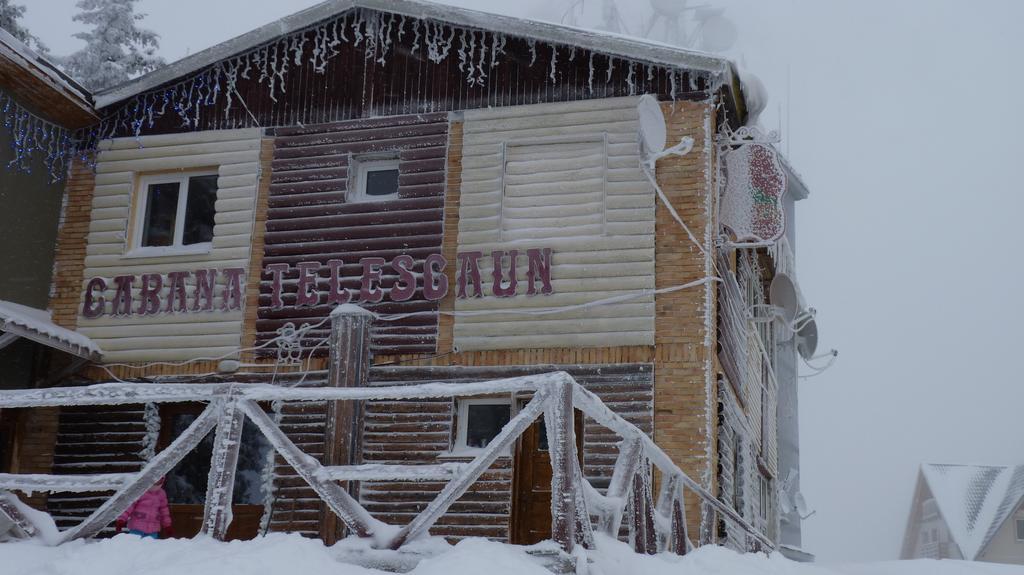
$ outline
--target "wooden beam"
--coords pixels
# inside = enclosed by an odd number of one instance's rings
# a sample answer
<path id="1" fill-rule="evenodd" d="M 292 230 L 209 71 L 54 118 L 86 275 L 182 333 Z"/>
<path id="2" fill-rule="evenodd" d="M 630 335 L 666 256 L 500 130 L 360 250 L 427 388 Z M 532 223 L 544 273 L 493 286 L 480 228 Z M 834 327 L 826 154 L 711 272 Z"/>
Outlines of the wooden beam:
<path id="1" fill-rule="evenodd" d="M 218 419 L 207 486 L 202 532 L 218 540 L 224 540 L 232 518 L 232 509 L 234 484 L 245 416 L 243 411 L 239 409 L 237 400 L 230 400 L 223 404 Z"/>
<path id="2" fill-rule="evenodd" d="M 134 477 L 135 473 L 50 475 L 44 474 L 20 474 L 0 473 L 0 490 L 13 490 L 27 492 L 43 491 L 64 493 L 105 491 L 118 489 Z"/>
<path id="3" fill-rule="evenodd" d="M 611 537 L 617 538 L 628 491 L 632 483 L 633 477 L 639 465 L 642 448 L 642 442 L 637 438 L 629 438 L 623 440 L 619 448 L 619 452 L 606 495 L 609 501 L 616 502 L 614 509 L 601 515 L 599 523 L 599 530 Z"/>
<path id="4" fill-rule="evenodd" d="M 574 434 L 574 415 L 572 385 L 568 383 L 559 383 L 553 387 L 551 399 L 546 406 L 544 422 L 549 440 L 549 453 L 552 470 L 551 504 L 552 524 L 552 539 L 568 553 L 573 553 L 576 536 L 576 498 L 574 493 L 573 470 L 573 461 L 577 458 L 576 445 Z"/>
<path id="5" fill-rule="evenodd" d="M 573 457 L 574 474 L 573 481 L 573 494 L 576 499 L 575 504 L 575 510 L 577 542 L 581 544 L 586 549 L 593 549 L 596 547 L 594 539 L 593 528 L 587 503 L 586 491 L 586 486 L 584 485 L 587 481 L 583 474 L 580 464 L 579 457 Z"/>
<path id="6" fill-rule="evenodd" d="M 364 387 L 368 379 L 369 367 L 372 362 L 370 346 L 370 330 L 373 314 L 355 305 L 337 307 L 330 313 L 331 329 L 329 337 L 328 388 L 353 388 Z M 323 465 L 328 466 L 352 466 L 362 462 L 361 444 L 362 432 L 362 401 L 334 401 L 327 404 L 327 410 Z M 331 545 L 344 536 L 335 514 L 322 511 L 320 519 L 320 534 L 326 545 Z M 344 486 L 354 498 L 358 497 L 358 483 L 347 481 Z"/>
<path id="7" fill-rule="evenodd" d="M 375 534 L 376 530 L 381 524 L 376 520 L 345 490 L 329 479 L 321 479 L 320 472 L 324 469 L 320 463 L 297 447 L 257 404 L 248 400 L 241 403 L 247 417 L 253 421 L 274 447 L 338 517 L 359 537 L 369 537 Z"/>
<path id="8" fill-rule="evenodd" d="M 201 442 L 217 423 L 218 402 L 214 402 L 207 407 L 180 436 L 161 452 L 157 454 L 136 474 L 134 479 L 128 482 L 81 523 L 63 532 L 60 541 L 64 542 L 81 537 L 91 537 L 112 521 L 140 497 L 161 477 L 170 471 L 178 462 Z"/>
<path id="9" fill-rule="evenodd" d="M 685 555 L 689 550 L 689 542 L 685 514 L 685 503 L 681 493 L 679 498 L 673 499 L 671 507 L 671 533 L 670 542 L 674 553 L 680 555 Z"/>
<path id="10" fill-rule="evenodd" d="M 410 465 L 368 464 L 324 467 L 321 474 L 333 480 L 346 481 L 446 481 L 456 477 L 468 464 L 451 462 L 433 465 Z"/>
<path id="11" fill-rule="evenodd" d="M 410 539 L 414 539 L 427 531 L 447 510 L 491 465 L 543 412 L 552 393 L 546 389 L 538 391 L 522 410 L 504 426 L 479 456 L 469 463 L 459 476 L 450 481 L 427 507 L 395 535 L 388 544 L 388 548 L 395 550 L 399 548 Z"/>

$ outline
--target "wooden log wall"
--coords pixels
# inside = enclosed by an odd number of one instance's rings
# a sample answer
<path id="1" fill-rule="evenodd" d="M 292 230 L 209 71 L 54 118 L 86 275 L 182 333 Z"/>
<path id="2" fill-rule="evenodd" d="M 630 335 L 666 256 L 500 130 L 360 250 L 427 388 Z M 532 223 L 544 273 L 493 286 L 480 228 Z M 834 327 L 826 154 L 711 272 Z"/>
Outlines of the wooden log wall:
<path id="1" fill-rule="evenodd" d="M 405 253 L 415 258 L 415 273 L 422 273 L 424 257 L 441 252 L 448 122 L 446 114 L 423 114 L 277 129 L 264 247 L 264 272 L 260 289 L 257 344 L 272 338 L 283 324 L 315 323 L 326 317 L 332 306 L 327 301 L 329 271 L 325 264 L 332 259 L 344 260 L 342 287 L 358 295 L 361 271 L 359 259 L 370 256 L 390 259 Z M 372 349 L 377 353 L 431 353 L 436 349 L 438 302 L 425 300 L 420 286 L 410 300 L 393 303 L 387 295 L 380 304 L 369 304 L 364 307 L 378 313 L 432 312 L 398 321 L 376 322 L 372 329 Z M 386 201 L 348 202 L 348 193 L 353 174 L 348 169 L 362 154 L 392 154 L 399 159 L 399 198 Z M 324 266 L 318 279 L 319 304 L 311 307 L 295 308 L 298 272 L 294 265 L 313 260 Z M 294 267 L 283 279 L 283 310 L 271 306 L 271 277 L 265 266 L 282 262 Z M 386 295 L 397 280 L 397 274 L 387 265 L 381 283 Z M 330 326 L 325 324 L 321 330 L 310 332 L 310 337 L 326 337 Z"/>
<path id="2" fill-rule="evenodd" d="M 585 387 L 595 393 L 613 410 L 648 433 L 653 431 L 653 366 L 648 364 L 620 364 L 614 365 L 451 367 L 376 367 L 371 370 L 372 386 L 437 382 L 464 383 L 560 370 L 568 371 Z M 428 400 L 384 401 L 366 401 L 363 442 L 364 462 L 371 463 L 412 464 L 434 464 L 445 461 L 455 431 L 452 426 L 454 403 L 450 398 Z M 454 539 L 473 536 L 507 540 L 512 500 L 512 458 L 502 457 L 453 505 L 432 530 L 432 534 Z M 363 482 L 359 491 L 361 503 L 377 518 L 389 523 L 404 524 L 425 508 L 443 487 L 442 482 Z M 600 491 L 606 488 L 614 466 L 618 436 L 587 418 L 584 424 L 584 474 Z"/>
<path id="3" fill-rule="evenodd" d="M 192 133 L 104 141 L 98 156 L 82 283 L 80 287 L 77 324 L 79 331 L 101 345 L 107 362 L 177 360 L 223 355 L 240 347 L 243 310 L 221 311 L 221 294 L 225 279 L 223 274 L 218 274 L 213 311 L 198 313 L 165 313 L 166 303 L 156 315 L 111 316 L 116 276 L 216 268 L 248 268 L 253 225 L 253 212 L 259 174 L 260 130 L 250 129 Z M 211 250 L 200 254 L 134 257 L 129 254 L 132 213 L 138 200 L 138 176 L 145 173 L 210 169 L 218 174 L 215 224 Z M 102 295 L 106 301 L 106 314 L 94 319 L 86 318 L 81 314 L 86 284 L 93 277 L 105 278 L 108 288 Z M 133 287 L 133 312 L 139 307 L 140 281 L 135 281 Z M 195 284 L 194 275 L 186 281 L 190 304 Z M 165 278 L 161 301 L 166 302 L 170 283 Z"/>
<path id="4" fill-rule="evenodd" d="M 63 407 L 60 411 L 58 433 L 54 453 L 52 474 L 84 474 L 125 473 L 138 471 L 145 462 L 143 454 L 147 433 L 144 415 L 144 405 Z M 83 493 L 52 493 L 48 499 L 48 509 L 59 528 L 66 529 L 81 522 L 107 499 L 113 492 L 87 492 Z"/>
<path id="5" fill-rule="evenodd" d="M 655 192 L 640 170 L 636 98 L 610 99 L 469 111 L 465 113 L 458 233 L 459 251 L 482 251 L 481 270 L 485 295 L 492 291 L 493 250 L 519 250 L 517 274 L 520 284 L 517 296 L 458 299 L 455 303 L 455 311 L 489 311 L 494 313 L 475 317 L 455 317 L 454 345 L 462 350 L 534 347 L 650 345 L 654 343 L 654 295 L 639 297 L 624 302 L 579 309 L 548 316 L 501 314 L 506 310 L 516 311 L 578 305 L 655 288 Z M 527 248 L 552 248 L 551 295 L 526 295 Z"/>

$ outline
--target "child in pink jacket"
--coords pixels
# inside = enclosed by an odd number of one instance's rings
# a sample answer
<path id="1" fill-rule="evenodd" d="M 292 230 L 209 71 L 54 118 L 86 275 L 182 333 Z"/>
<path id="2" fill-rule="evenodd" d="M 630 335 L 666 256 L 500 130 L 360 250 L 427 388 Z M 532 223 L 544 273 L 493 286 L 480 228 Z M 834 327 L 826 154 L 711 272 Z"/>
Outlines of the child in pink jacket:
<path id="1" fill-rule="evenodd" d="M 116 520 L 115 525 L 118 534 L 127 526 L 128 532 L 142 537 L 161 538 L 169 538 L 173 536 L 173 531 L 166 493 L 163 488 L 164 478 L 161 478 L 152 486 Z"/>

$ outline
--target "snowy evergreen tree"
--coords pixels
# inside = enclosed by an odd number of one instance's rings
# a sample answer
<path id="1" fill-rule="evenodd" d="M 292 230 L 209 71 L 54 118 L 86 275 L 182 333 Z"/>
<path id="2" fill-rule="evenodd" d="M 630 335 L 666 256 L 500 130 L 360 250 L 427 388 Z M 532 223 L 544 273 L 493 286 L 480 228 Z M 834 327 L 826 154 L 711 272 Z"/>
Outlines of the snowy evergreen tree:
<path id="1" fill-rule="evenodd" d="M 77 5 L 80 11 L 73 19 L 92 27 L 90 31 L 77 33 L 75 37 L 86 41 L 86 46 L 62 60 L 66 72 L 92 90 L 103 89 L 126 81 L 133 77 L 153 70 L 163 65 L 164 61 L 154 54 L 159 45 L 159 37 L 155 32 L 137 27 L 137 23 L 144 18 L 146 14 L 135 14 L 135 0 L 78 0 Z"/>
<path id="2" fill-rule="evenodd" d="M 9 0 L 0 0 L 0 28 L 5 30 L 37 53 L 44 54 L 48 54 L 48 48 L 35 36 L 30 33 L 28 29 L 23 26 L 19 22 L 26 9 L 23 5 L 16 4 Z"/>

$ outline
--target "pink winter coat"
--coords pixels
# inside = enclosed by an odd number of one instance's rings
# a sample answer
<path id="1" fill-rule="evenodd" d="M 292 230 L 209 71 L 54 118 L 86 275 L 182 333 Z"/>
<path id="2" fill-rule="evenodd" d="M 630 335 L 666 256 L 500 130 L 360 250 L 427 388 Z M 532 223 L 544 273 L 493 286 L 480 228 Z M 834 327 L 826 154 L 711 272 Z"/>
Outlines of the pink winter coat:
<path id="1" fill-rule="evenodd" d="M 160 532 L 162 528 L 170 527 L 172 523 L 166 493 L 161 487 L 153 487 L 148 490 L 121 515 L 118 520 L 125 520 L 128 530 L 136 530 L 147 534 Z"/>

